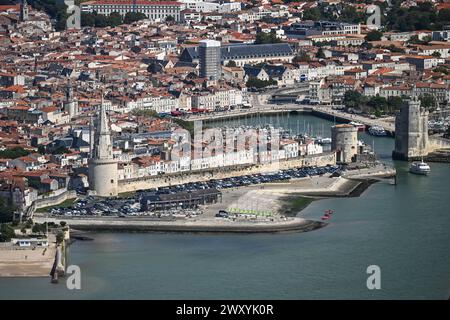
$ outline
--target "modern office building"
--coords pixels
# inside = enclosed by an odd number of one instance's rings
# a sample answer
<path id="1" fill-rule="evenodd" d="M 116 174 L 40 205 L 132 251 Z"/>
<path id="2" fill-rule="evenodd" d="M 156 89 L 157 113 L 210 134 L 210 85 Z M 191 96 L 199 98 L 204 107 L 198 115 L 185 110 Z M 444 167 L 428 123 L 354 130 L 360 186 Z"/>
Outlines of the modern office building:
<path id="1" fill-rule="evenodd" d="M 199 70 L 200 77 L 215 80 L 219 79 L 221 75 L 221 44 L 219 41 L 211 40 L 201 40 L 199 46 L 199 64 L 200 72 Z"/>

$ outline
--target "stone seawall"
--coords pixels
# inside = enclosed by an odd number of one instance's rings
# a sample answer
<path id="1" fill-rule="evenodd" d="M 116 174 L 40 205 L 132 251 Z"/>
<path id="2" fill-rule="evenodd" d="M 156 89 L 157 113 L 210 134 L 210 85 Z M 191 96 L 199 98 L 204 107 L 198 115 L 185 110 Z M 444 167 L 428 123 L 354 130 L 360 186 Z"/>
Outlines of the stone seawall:
<path id="1" fill-rule="evenodd" d="M 435 150 L 450 148 L 450 139 L 448 139 L 441 137 L 435 137 L 431 136 L 433 137 L 429 137 L 429 142 L 430 152 L 437 151 Z"/>
<path id="2" fill-rule="evenodd" d="M 76 192 L 73 190 L 68 190 L 58 195 L 50 197 L 38 199 L 34 201 L 35 209 L 36 209 L 57 205 L 63 202 L 68 199 L 72 199 L 77 197 Z"/>
<path id="3" fill-rule="evenodd" d="M 189 232 L 212 233 L 266 233 L 289 232 L 305 232 L 317 229 L 326 225 L 326 223 L 296 217 L 292 218 L 280 219 L 269 222 L 237 222 L 224 219 L 203 219 L 164 221 L 151 221 L 140 219 L 77 219 L 63 218 L 73 229 L 87 231 L 122 232 Z M 36 221 L 41 222 L 45 221 L 59 223 L 61 219 L 49 218 L 36 218 Z"/>
<path id="4" fill-rule="evenodd" d="M 268 164 L 233 167 L 225 167 L 193 172 L 188 172 L 141 178 L 124 180 L 120 180 L 118 185 L 119 193 L 129 192 L 154 188 L 172 185 L 185 184 L 183 183 L 206 181 L 213 179 L 221 179 L 252 174 L 264 173 L 293 168 L 307 166 L 319 166 L 334 165 L 336 162 L 335 152 L 329 152 L 319 155 L 294 158 L 274 163 Z"/>

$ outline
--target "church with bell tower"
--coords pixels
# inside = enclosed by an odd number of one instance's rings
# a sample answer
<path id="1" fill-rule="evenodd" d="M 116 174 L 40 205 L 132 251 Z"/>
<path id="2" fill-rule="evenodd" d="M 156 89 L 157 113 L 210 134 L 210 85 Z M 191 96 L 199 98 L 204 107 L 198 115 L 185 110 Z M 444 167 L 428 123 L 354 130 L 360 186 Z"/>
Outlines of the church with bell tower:
<path id="1" fill-rule="evenodd" d="M 20 17 L 19 17 L 21 22 L 26 21 L 28 20 L 29 16 L 29 12 L 28 5 L 26 0 L 22 0 L 20 4 Z"/>

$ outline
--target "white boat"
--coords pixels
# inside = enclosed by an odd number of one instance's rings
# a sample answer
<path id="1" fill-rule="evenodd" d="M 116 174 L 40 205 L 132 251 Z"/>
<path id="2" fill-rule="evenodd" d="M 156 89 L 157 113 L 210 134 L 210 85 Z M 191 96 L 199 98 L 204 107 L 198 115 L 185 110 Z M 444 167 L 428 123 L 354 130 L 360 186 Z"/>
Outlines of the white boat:
<path id="1" fill-rule="evenodd" d="M 352 125 L 358 129 L 358 131 L 360 131 L 361 132 L 366 130 L 366 126 L 364 124 L 353 121 L 348 124 Z"/>
<path id="2" fill-rule="evenodd" d="M 331 144 L 332 140 L 331 138 L 319 138 L 321 137 L 317 138 L 317 140 L 316 140 L 318 144 L 325 145 Z"/>
<path id="3" fill-rule="evenodd" d="M 422 160 L 423 161 L 417 162 L 412 162 L 412 164 L 410 166 L 409 172 L 414 174 L 423 175 L 427 175 L 430 171 L 431 170 L 429 165 Z"/>
<path id="4" fill-rule="evenodd" d="M 368 129 L 369 134 L 376 136 L 387 136 L 387 133 L 385 129 L 379 126 L 373 126 Z"/>

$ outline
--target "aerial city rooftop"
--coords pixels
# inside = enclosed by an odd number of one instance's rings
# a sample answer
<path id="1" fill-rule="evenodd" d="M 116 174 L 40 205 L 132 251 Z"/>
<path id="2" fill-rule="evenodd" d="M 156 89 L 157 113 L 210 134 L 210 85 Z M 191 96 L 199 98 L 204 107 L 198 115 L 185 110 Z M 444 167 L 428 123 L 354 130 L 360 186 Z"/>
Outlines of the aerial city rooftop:
<path id="1" fill-rule="evenodd" d="M 21 208 L 27 208 L 38 198 L 78 190 L 100 196 L 114 196 L 122 192 L 156 186 L 147 178 L 190 171 L 247 165 L 263 159 L 284 160 L 327 155 L 317 137 L 280 134 L 278 149 L 271 148 L 274 127 L 257 127 L 258 142 L 264 141 L 270 145 L 266 151 L 249 147 L 220 154 L 213 152 L 196 156 L 195 147 L 208 151 L 214 139 L 204 138 L 193 143 L 189 151 L 175 157 L 175 152 L 183 143 L 174 138 L 175 131 L 185 129 L 192 134 L 193 125 L 190 121 L 202 116 L 213 119 L 227 113 L 270 109 L 278 98 L 305 105 L 328 106 L 376 118 L 393 116 L 405 102 L 405 97 L 419 98 L 421 107 L 431 112 L 447 105 L 450 100 L 450 42 L 448 20 L 449 2 L 404 2 L 396 9 L 412 14 L 426 9 L 435 13 L 435 20 L 400 25 L 389 17 L 386 27 L 367 25 L 369 3 L 350 4 L 345 1 L 317 2 L 249 1 L 135 1 L 107 0 L 83 2 L 81 6 L 81 28 L 67 28 L 51 9 L 37 9 L 23 1 L 0 7 L 0 181 L 3 194 Z M 356 149 L 348 150 L 344 146 L 330 162 L 349 162 L 357 154 Z M 448 124 L 429 120 L 427 125 L 421 125 L 421 130 L 445 133 Z M 399 146 L 399 157 L 406 156 L 415 146 Z M 236 140 L 252 128 L 234 128 Z M 287 88 L 300 88 L 296 94 L 274 94 Z M 342 128 L 336 127 L 332 134 L 337 136 Z M 403 123 L 405 135 L 409 132 Z M 225 137 L 225 128 L 219 133 Z"/>

